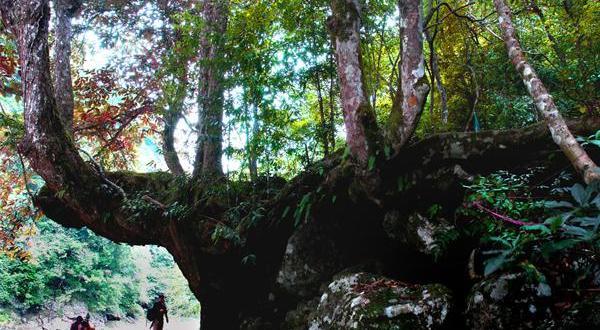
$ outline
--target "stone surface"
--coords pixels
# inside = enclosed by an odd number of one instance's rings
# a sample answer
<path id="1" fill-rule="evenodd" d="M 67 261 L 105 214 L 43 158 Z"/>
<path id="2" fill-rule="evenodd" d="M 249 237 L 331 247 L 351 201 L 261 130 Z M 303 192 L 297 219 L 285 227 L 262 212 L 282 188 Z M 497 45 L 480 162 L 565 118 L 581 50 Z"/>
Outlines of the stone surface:
<path id="1" fill-rule="evenodd" d="M 451 298 L 450 291 L 440 284 L 424 285 L 409 285 L 386 278 L 366 273 L 355 273 L 340 276 L 330 283 L 321 296 L 316 310 L 312 313 L 308 326 L 309 330 L 329 329 L 439 329 L 445 324 L 451 305 Z"/>
<path id="2" fill-rule="evenodd" d="M 418 213 L 413 213 L 407 217 L 403 216 L 397 211 L 390 211 L 384 216 L 383 226 L 388 237 L 397 241 L 406 247 L 417 251 L 427 255 L 433 255 L 438 244 L 437 243 L 436 233 L 449 231 L 454 228 L 444 220 L 440 219 L 431 220 Z"/>
<path id="3" fill-rule="evenodd" d="M 343 268 L 339 257 L 344 253 L 340 250 L 335 241 L 327 238 L 327 234 L 332 231 L 328 228 L 330 224 L 319 224 L 313 222 L 302 226 L 292 235 L 288 241 L 282 264 L 276 280 L 278 286 L 286 292 L 295 296 L 306 297 L 311 297 L 318 293 L 319 285 L 326 279 L 336 273 Z"/>
<path id="4" fill-rule="evenodd" d="M 524 273 L 510 273 L 491 277 L 475 284 L 468 296 L 466 313 L 465 313 L 467 329 L 534 329 L 542 325 L 545 321 L 553 318 L 551 303 L 552 290 L 546 283 L 534 283 L 529 281 Z"/>

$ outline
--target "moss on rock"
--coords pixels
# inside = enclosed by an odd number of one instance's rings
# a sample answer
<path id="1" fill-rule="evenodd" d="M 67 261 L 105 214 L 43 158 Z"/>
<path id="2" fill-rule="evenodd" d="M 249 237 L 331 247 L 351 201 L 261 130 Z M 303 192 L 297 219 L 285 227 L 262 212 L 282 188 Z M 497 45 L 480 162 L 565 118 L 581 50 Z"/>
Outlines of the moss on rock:
<path id="1" fill-rule="evenodd" d="M 355 273 L 341 276 L 331 282 L 321 297 L 317 309 L 311 316 L 309 326 L 310 330 L 326 329 L 439 329 L 445 324 L 451 304 L 450 290 L 439 284 L 425 285 L 409 285 L 383 277 L 364 273 Z"/>

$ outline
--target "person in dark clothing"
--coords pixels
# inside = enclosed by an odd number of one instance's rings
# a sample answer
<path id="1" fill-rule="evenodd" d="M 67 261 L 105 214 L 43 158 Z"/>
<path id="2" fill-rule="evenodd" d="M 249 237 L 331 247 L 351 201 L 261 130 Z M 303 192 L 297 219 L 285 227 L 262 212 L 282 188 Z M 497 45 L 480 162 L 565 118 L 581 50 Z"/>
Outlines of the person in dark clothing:
<path id="1" fill-rule="evenodd" d="M 161 293 L 156 300 L 154 304 L 153 308 L 156 308 L 157 312 L 157 316 L 152 322 L 150 326 L 150 330 L 163 330 L 164 324 L 164 320 L 165 318 L 167 323 L 169 322 L 167 308 L 165 302 L 165 296 Z M 164 315 L 164 319 L 163 318 Z"/>
<path id="2" fill-rule="evenodd" d="M 90 316 L 88 312 L 85 319 L 81 316 L 77 316 L 76 318 L 68 318 L 74 321 L 70 326 L 70 330 L 95 330 L 94 326 L 92 325 L 90 321 Z"/>
<path id="3" fill-rule="evenodd" d="M 88 312 L 85 318 L 82 323 L 82 328 L 81 326 L 80 330 L 95 330 L 95 328 L 92 324 L 90 320 L 90 318 L 91 318 L 89 313 Z"/>
<path id="4" fill-rule="evenodd" d="M 79 330 L 81 325 L 83 324 L 83 320 L 84 321 L 82 316 L 77 316 L 77 318 L 75 318 L 73 323 L 71 324 L 70 329 L 71 330 Z M 72 317 L 71 320 L 73 320 Z"/>

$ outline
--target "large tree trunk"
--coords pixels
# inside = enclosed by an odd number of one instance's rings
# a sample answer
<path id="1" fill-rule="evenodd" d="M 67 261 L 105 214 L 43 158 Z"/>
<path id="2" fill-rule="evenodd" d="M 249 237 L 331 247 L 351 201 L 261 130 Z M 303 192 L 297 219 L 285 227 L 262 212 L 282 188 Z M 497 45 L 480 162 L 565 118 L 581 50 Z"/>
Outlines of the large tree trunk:
<path id="1" fill-rule="evenodd" d="M 229 0 L 205 0 L 202 6 L 202 14 L 204 26 L 200 42 L 200 50 L 198 62 L 200 68 L 199 81 L 198 110 L 198 137 L 196 145 L 196 153 L 194 169 L 194 175 L 217 175 L 222 176 L 223 172 L 221 163 L 223 132 L 224 80 L 225 71 L 224 58 L 224 41 L 228 18 Z"/>
<path id="2" fill-rule="evenodd" d="M 185 92 L 187 85 L 182 78 L 180 84 L 183 85 L 178 87 L 176 93 L 168 103 L 167 107 L 163 116 L 164 128 L 162 133 L 163 143 L 162 151 L 165 162 L 169 170 L 176 175 L 183 175 L 185 172 L 181 164 L 175 145 L 175 133 L 177 124 L 182 117 L 184 98 L 185 100 L 186 93 Z"/>
<path id="3" fill-rule="evenodd" d="M 54 57 L 55 64 L 54 69 L 54 80 L 55 96 L 60 116 L 63 122 L 68 135 L 73 139 L 73 119 L 74 99 L 71 75 L 71 67 L 70 63 L 71 51 L 72 27 L 71 20 L 81 6 L 81 0 L 56 0 L 54 7 L 56 16 L 55 23 L 56 39 Z"/>
<path id="4" fill-rule="evenodd" d="M 4 24 L 17 36 L 22 79 L 25 127 L 24 137 L 19 146 L 20 152 L 27 157 L 33 170 L 43 178 L 49 190 L 61 197 L 64 211 L 71 213 L 81 224 L 90 225 L 96 222 L 102 215 L 118 206 L 123 197 L 123 191 L 103 175 L 99 167 L 95 167 L 84 161 L 79 155 L 72 139 L 68 136 L 60 114 L 68 110 L 58 108 L 54 95 L 50 70 L 48 40 L 48 27 L 50 11 L 47 0 L 24 0 L 20 1 L 0 1 L 0 11 Z M 139 228 L 133 224 L 116 235 L 124 238 L 134 234 Z M 110 223 L 98 223 L 97 232 L 106 234 L 110 232 Z M 136 240 L 145 241 L 141 236 Z"/>
<path id="5" fill-rule="evenodd" d="M 400 81 L 401 85 L 398 91 L 400 95 L 396 96 L 395 103 L 392 108 L 391 121 L 394 146 L 395 150 L 399 151 L 402 146 L 405 145 L 413 134 L 419 121 L 429 90 L 425 77 L 425 72 L 423 48 L 423 17 L 421 0 L 399 0 L 398 4 L 400 16 L 400 33 L 402 44 L 402 48 L 400 74 Z"/>
<path id="6" fill-rule="evenodd" d="M 361 17 L 361 6 L 358 0 L 331 0 L 332 15 L 328 22 L 330 31 L 335 41 L 335 50 L 337 61 L 337 69 L 340 82 L 341 97 L 346 133 L 346 141 L 351 154 L 358 163 L 366 165 L 370 157 L 374 156 L 379 147 L 380 139 L 375 114 L 368 100 L 364 80 L 360 37 Z"/>
<path id="7" fill-rule="evenodd" d="M 163 98 L 164 112 L 163 116 L 164 128 L 162 134 L 163 146 L 162 144 L 163 157 L 168 168 L 174 175 L 181 175 L 185 174 L 179 156 L 175 147 L 175 135 L 176 127 L 180 119 L 182 119 L 188 87 L 188 59 L 181 54 L 177 54 L 176 46 L 182 37 L 180 31 L 169 31 L 169 28 L 176 29 L 173 17 L 175 11 L 170 8 L 168 0 L 160 0 L 158 6 L 162 15 L 169 24 L 165 24 L 161 29 L 162 39 L 162 47 L 167 53 L 163 55 L 165 61 L 175 61 L 174 67 L 178 68 L 173 79 L 164 78 L 166 84 L 175 84 L 174 93 L 168 93 L 169 88 L 163 88 Z"/>
<path id="8" fill-rule="evenodd" d="M 546 123 L 554 141 L 562 150 L 575 168 L 582 176 L 585 182 L 589 183 L 600 180 L 600 170 L 577 141 L 570 131 L 554 102 L 552 97 L 547 90 L 542 82 L 537 75 L 534 69 L 528 62 L 517 38 L 514 26 L 512 20 L 512 14 L 510 9 L 504 0 L 493 0 L 499 16 L 499 24 L 508 52 L 509 57 L 522 79 L 526 87 L 528 92 L 533 99 L 536 108 Z"/>

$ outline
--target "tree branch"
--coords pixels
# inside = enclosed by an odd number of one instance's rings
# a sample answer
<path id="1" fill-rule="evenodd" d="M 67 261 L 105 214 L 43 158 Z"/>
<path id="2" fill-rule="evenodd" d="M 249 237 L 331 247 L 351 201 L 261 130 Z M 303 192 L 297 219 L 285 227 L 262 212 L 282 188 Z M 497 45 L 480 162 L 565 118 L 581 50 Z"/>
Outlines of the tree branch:
<path id="1" fill-rule="evenodd" d="M 423 15 L 422 11 L 421 0 L 399 0 L 398 4 L 400 15 L 400 33 L 402 40 L 402 51 L 400 88 L 401 96 L 396 98 L 395 103 L 392 107 L 391 122 L 394 149 L 398 152 L 408 141 L 412 135 L 419 121 L 428 94 L 430 89 L 426 82 L 423 48 Z"/>
<path id="2" fill-rule="evenodd" d="M 596 181 L 600 181 L 600 169 L 580 145 L 571 133 L 551 96 L 533 68 L 528 62 L 517 38 L 513 23 L 511 10 L 504 0 L 493 0 L 499 16 L 499 24 L 508 53 L 509 57 L 519 74 L 522 78 L 528 92 L 532 98 L 537 109 L 547 126 L 555 143 L 560 147 L 577 171 L 583 178 L 586 183 L 590 183 Z"/>
<path id="3" fill-rule="evenodd" d="M 375 114 L 367 98 L 366 88 L 364 83 L 363 66 L 361 55 L 360 36 L 361 20 L 360 16 L 361 12 L 360 3 L 356 0 L 333 0 L 331 4 L 332 14 L 328 21 L 328 26 L 335 43 L 335 49 L 337 61 L 337 69 L 340 82 L 340 92 L 346 130 L 346 141 L 350 150 L 350 154 L 361 164 L 366 166 L 369 159 L 377 150 L 380 140 Z"/>

